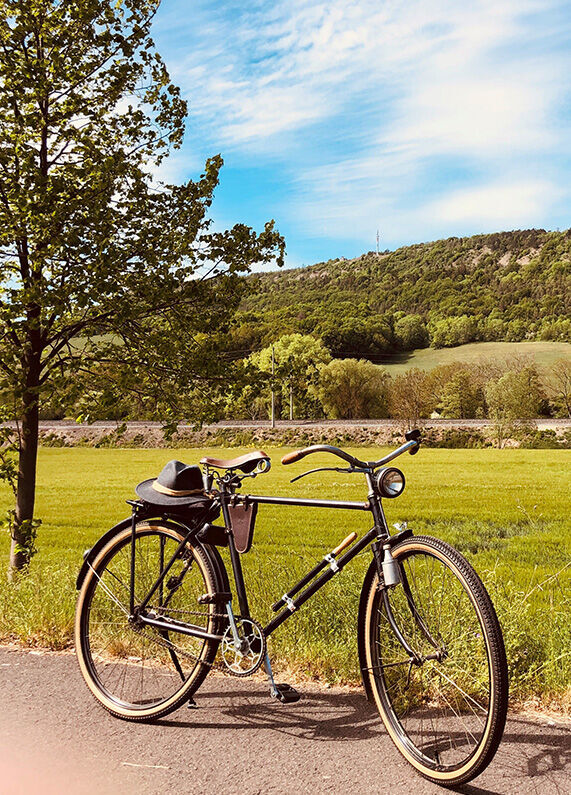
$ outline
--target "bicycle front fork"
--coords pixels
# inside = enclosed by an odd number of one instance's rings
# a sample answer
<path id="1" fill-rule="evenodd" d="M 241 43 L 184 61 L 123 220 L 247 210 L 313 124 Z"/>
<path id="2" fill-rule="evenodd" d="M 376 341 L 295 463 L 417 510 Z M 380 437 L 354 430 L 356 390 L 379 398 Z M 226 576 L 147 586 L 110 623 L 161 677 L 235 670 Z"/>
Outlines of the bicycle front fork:
<path id="1" fill-rule="evenodd" d="M 419 665 L 430 657 L 421 658 L 414 650 L 404 636 L 398 625 L 393 612 L 389 596 L 390 590 L 401 585 L 405 593 L 407 603 L 416 624 L 428 642 L 437 650 L 437 654 L 429 656 L 440 659 L 443 652 L 438 643 L 432 636 L 421 616 L 414 602 L 406 573 L 402 565 L 396 561 L 392 553 L 392 548 L 397 543 L 413 535 L 411 531 L 406 526 L 399 533 L 382 542 L 377 541 L 371 545 L 377 566 L 379 585 L 383 590 L 382 598 L 386 616 L 389 624 L 399 642 L 411 659 L 411 663 Z"/>

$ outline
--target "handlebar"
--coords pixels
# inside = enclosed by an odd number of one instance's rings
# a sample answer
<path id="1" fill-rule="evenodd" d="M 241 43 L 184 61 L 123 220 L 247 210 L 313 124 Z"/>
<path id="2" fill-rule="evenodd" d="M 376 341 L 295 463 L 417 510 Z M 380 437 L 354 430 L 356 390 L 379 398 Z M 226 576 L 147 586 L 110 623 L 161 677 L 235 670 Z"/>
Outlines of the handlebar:
<path id="1" fill-rule="evenodd" d="M 336 455 L 349 463 L 353 466 L 366 467 L 366 463 L 360 461 L 339 448 L 328 445 L 314 445 L 309 447 L 286 454 L 281 461 L 282 464 L 289 464 L 300 460 L 309 454 L 321 452 L 327 452 Z"/>
<path id="2" fill-rule="evenodd" d="M 374 469 L 387 463 L 407 451 L 412 455 L 418 452 L 421 442 L 421 434 L 418 429 L 414 429 L 405 433 L 406 442 L 383 458 L 375 462 L 363 462 L 347 453 L 339 448 L 328 445 L 315 445 L 288 453 L 282 459 L 282 464 L 287 465 L 298 461 L 310 454 L 320 452 L 325 452 L 333 454 L 348 462 L 354 468 L 367 470 Z"/>

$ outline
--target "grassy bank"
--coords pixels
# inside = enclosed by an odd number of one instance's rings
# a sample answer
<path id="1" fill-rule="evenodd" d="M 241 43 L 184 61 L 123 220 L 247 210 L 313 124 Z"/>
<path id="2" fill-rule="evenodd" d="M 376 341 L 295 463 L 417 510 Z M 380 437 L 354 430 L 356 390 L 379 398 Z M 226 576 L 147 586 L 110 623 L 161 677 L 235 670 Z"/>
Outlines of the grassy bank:
<path id="1" fill-rule="evenodd" d="M 450 348 L 427 348 L 396 355 L 388 362 L 383 365 L 392 376 L 399 375 L 414 367 L 424 370 L 431 370 L 438 366 L 458 362 L 473 364 L 482 360 L 507 359 L 523 355 L 531 357 L 539 368 L 549 369 L 557 360 L 569 357 L 571 344 L 563 342 L 539 341 L 532 342 L 482 342 L 470 343 Z"/>
<path id="2" fill-rule="evenodd" d="M 390 523 L 406 519 L 414 530 L 442 537 L 457 546 L 472 562 L 489 586 L 506 634 L 513 696 L 520 700 L 540 696 L 547 702 L 568 703 L 571 675 L 571 629 L 568 617 L 571 606 L 571 534 L 569 524 L 569 455 L 568 451 L 423 449 L 418 456 L 400 458 L 408 481 L 404 496 L 386 506 Z M 123 500 L 134 497 L 133 485 L 157 473 L 171 455 L 193 463 L 206 451 L 72 448 L 44 449 L 40 452 L 37 514 L 44 519 L 38 535 L 39 554 L 33 560 L 29 577 L 17 585 L 0 584 L 0 637 L 59 649 L 71 644 L 75 592 L 74 585 L 83 550 L 128 512 Z M 253 549 L 243 560 L 254 616 L 263 621 L 270 615 L 268 605 L 348 532 L 368 530 L 366 514 L 263 506 L 259 513 Z M 344 682 L 358 680 L 355 637 L 358 594 L 371 553 L 365 552 L 272 637 L 270 649 L 276 659 L 303 674 Z M 270 473 L 248 482 L 248 492 L 344 499 L 364 499 L 365 493 L 360 477 L 339 473 L 322 473 L 290 485 L 289 479 L 304 470 L 305 461 L 287 468 L 278 464 L 285 449 L 269 451 L 275 464 Z M 0 537 L 0 565 L 6 568 L 9 537 L 3 533 Z M 354 449 L 360 458 L 380 458 L 381 449 Z M 3 486 L 0 492 L 0 508 L 4 513 L 9 504 L 9 493 Z M 314 456 L 310 466 L 332 464 L 330 456 Z M 224 456 L 227 451 L 208 449 L 208 454 Z"/>

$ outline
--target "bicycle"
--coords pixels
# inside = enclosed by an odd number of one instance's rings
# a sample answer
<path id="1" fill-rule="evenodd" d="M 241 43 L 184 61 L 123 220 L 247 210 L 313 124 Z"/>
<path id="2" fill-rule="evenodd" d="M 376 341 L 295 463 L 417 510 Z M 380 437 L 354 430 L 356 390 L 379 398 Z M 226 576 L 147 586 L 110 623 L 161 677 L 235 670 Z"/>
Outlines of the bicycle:
<path id="1" fill-rule="evenodd" d="M 404 452 L 417 453 L 421 443 L 419 430 L 408 431 L 405 443 L 378 461 L 364 462 L 331 445 L 316 445 L 285 455 L 281 463 L 289 465 L 313 453 L 328 452 L 342 459 L 348 467 L 320 467 L 298 475 L 294 480 L 323 470 L 364 474 L 369 489 L 366 503 L 238 494 L 244 481 L 270 470 L 270 458 L 260 450 L 231 460 L 201 459 L 203 470 L 181 464 L 175 476 L 187 477 L 186 488 L 168 488 L 155 479 L 137 486 L 146 499 L 130 500 L 132 515 L 111 529 L 86 554 L 77 580 L 76 649 L 81 670 L 91 692 L 108 711 L 119 718 L 138 721 L 162 718 L 185 703 L 194 706 L 193 696 L 220 654 L 222 667 L 235 676 L 249 676 L 264 665 L 273 697 L 287 704 L 298 700 L 299 694 L 292 686 L 275 683 L 267 647 L 267 638 L 368 545 L 373 554 L 361 591 L 358 620 L 358 655 L 366 697 L 375 702 L 388 733 L 403 756 L 421 775 L 443 786 L 457 786 L 479 775 L 492 759 L 501 740 L 507 713 L 508 673 L 502 634 L 490 597 L 470 564 L 446 542 L 426 536 L 417 536 L 405 525 L 390 535 L 382 501 L 400 496 L 406 483 L 403 473 L 389 463 Z M 251 616 L 240 556 L 250 549 L 257 508 L 261 504 L 369 511 L 374 525 L 360 539 L 352 532 L 271 606 L 276 616 L 264 627 Z M 233 591 L 218 546 L 228 547 L 239 614 L 233 611 Z M 212 523 L 222 513 L 223 527 Z"/>

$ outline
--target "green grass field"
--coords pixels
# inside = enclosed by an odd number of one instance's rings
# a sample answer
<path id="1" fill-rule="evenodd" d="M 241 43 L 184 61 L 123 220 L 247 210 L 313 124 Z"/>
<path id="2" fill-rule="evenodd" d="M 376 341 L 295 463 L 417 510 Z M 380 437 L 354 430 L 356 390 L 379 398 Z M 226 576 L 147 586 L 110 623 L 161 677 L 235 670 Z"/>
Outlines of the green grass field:
<path id="1" fill-rule="evenodd" d="M 433 348 L 420 349 L 409 353 L 394 357 L 391 362 L 383 365 L 391 375 L 399 375 L 412 368 L 417 368 L 428 371 L 439 365 L 461 362 L 471 364 L 482 359 L 502 359 L 520 355 L 532 356 L 539 368 L 548 368 L 561 358 L 571 358 L 571 345 L 563 342 L 538 341 L 513 343 L 507 342 L 483 342 L 467 344 L 452 348 L 437 349 Z"/>
<path id="2" fill-rule="evenodd" d="M 506 634 L 513 696 L 521 701 L 536 694 L 553 703 L 569 703 L 571 648 L 571 548 L 568 451 L 423 449 L 416 457 L 403 456 L 400 462 L 408 481 L 403 496 L 386 504 L 389 523 L 406 520 L 414 530 L 443 538 L 459 548 L 472 562 L 489 587 Z M 163 450 L 70 448 L 40 450 L 37 513 L 44 520 L 38 536 L 39 554 L 33 559 L 29 577 L 14 585 L 0 585 L 0 637 L 20 639 L 24 643 L 60 648 L 70 645 L 75 595 L 74 581 L 84 552 L 104 531 L 129 513 L 123 500 L 134 497 L 133 486 L 142 479 L 156 475 L 172 454 Z M 360 512 L 260 506 L 253 549 L 243 560 L 254 616 L 263 622 L 270 614 L 268 605 L 350 531 L 365 532 L 369 516 Z M 336 682 L 357 681 L 356 622 L 359 588 L 371 555 L 364 552 L 271 638 L 270 649 L 278 663 L 306 676 L 317 676 Z M 269 450 L 274 465 L 270 473 L 247 482 L 245 490 L 256 493 L 362 500 L 367 496 L 361 477 L 338 473 L 321 473 L 290 485 L 289 479 L 305 469 L 305 461 L 285 468 L 278 463 L 285 450 Z M 177 450 L 175 456 L 192 464 L 204 454 L 228 456 L 228 450 Z M 0 537 L 0 563 L 4 569 L 8 558 L 8 535 L 3 533 Z M 351 452 L 362 458 L 381 458 L 381 449 L 356 449 Z M 329 456 L 313 456 L 310 467 L 335 463 Z M 0 489 L 0 508 L 4 513 L 10 503 L 8 489 Z"/>

